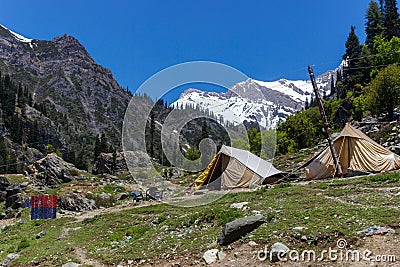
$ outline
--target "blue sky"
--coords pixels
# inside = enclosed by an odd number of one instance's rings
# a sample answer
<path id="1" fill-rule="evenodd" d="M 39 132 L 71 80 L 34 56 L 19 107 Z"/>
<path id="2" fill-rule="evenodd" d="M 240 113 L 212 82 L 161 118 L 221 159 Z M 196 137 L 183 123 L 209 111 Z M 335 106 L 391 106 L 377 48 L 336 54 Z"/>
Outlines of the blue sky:
<path id="1" fill-rule="evenodd" d="M 355 25 L 357 34 L 362 42 L 365 40 L 364 25 L 364 16 L 370 0 L 336 0 L 332 1 L 318 0 L 249 0 L 245 1 L 223 0 L 138 0 L 93 1 L 73 0 L 65 1 L 43 0 L 0 0 L 0 23 L 14 31 L 30 38 L 39 39 L 50 39 L 66 33 L 75 37 L 83 44 L 94 59 L 100 64 L 110 69 L 121 86 L 128 87 L 133 91 L 147 79 L 159 71 L 172 65 L 193 60 L 206 60 L 220 62 L 231 66 L 256 79 L 267 81 L 283 78 L 294 79 L 307 79 L 307 65 L 313 65 L 316 75 L 337 67 L 345 50 L 344 44 L 350 29 L 350 25 Z"/>

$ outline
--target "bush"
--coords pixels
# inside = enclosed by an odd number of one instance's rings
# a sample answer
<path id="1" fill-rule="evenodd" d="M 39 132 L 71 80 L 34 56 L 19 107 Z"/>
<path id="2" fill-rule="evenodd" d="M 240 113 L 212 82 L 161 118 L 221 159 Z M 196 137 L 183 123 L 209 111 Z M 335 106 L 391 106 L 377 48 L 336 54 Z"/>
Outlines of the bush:
<path id="1" fill-rule="evenodd" d="M 21 240 L 17 247 L 17 252 L 19 252 L 25 248 L 29 247 L 30 245 L 28 240 L 24 239 L 22 240 Z"/>
<path id="2" fill-rule="evenodd" d="M 395 108 L 400 105 L 400 66 L 389 66 L 379 72 L 368 88 L 367 93 L 366 100 L 368 107 L 372 114 L 379 115 L 385 113 L 390 121 L 393 117 L 393 113 Z"/>
<path id="3" fill-rule="evenodd" d="M 366 98 L 364 95 L 360 95 L 360 96 L 353 99 L 353 106 L 352 115 L 355 120 L 362 120 L 365 110 L 366 112 L 367 107 L 367 103 Z"/>

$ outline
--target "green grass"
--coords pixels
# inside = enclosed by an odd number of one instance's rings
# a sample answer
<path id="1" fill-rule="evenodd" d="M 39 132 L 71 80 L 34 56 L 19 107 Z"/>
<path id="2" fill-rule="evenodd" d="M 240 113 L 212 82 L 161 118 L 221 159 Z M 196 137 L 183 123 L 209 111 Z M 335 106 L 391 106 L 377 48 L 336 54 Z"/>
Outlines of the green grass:
<path id="1" fill-rule="evenodd" d="M 21 256 L 10 265 L 37 265 L 48 266 L 61 265 L 69 260 L 78 261 L 75 248 L 82 248 L 87 251 L 86 257 L 96 260 L 103 264 L 115 265 L 130 260 L 150 259 L 155 263 L 166 258 L 167 254 L 190 255 L 190 259 L 199 260 L 205 250 L 218 246 L 216 241 L 224 224 L 242 216 L 253 214 L 252 210 L 257 210 L 266 217 L 267 222 L 239 241 L 246 242 L 251 239 L 262 245 L 280 241 L 291 247 L 300 248 L 314 246 L 317 250 L 330 246 L 341 236 L 355 247 L 362 245 L 362 239 L 357 238 L 356 232 L 374 225 L 389 226 L 399 223 L 400 210 L 397 208 L 400 198 L 397 194 L 400 190 L 395 188 L 388 193 L 387 186 L 398 187 L 399 183 L 399 173 L 390 173 L 373 176 L 369 176 L 352 179 L 336 179 L 332 181 L 321 181 L 305 185 L 291 183 L 278 185 L 270 189 L 263 189 L 253 192 L 234 193 L 223 196 L 208 204 L 187 208 L 163 204 L 133 208 L 119 212 L 100 215 L 77 222 L 70 218 L 50 220 L 29 221 L 26 209 L 23 214 L 26 223 L 7 227 L 0 232 L 0 261 L 9 253 L 19 252 Z M 229 209 L 231 203 L 249 201 L 247 210 Z M 299 241 L 301 236 L 292 229 L 297 226 L 307 227 L 302 234 L 308 237 L 309 243 Z M 44 230 L 48 233 L 40 239 L 35 238 L 36 234 Z M 203 201 L 214 197 L 204 196 Z M 195 204 L 197 200 L 192 200 L 191 204 Z"/>
<path id="2" fill-rule="evenodd" d="M 20 184 L 28 181 L 31 181 L 24 176 L 25 175 L 19 174 L 2 174 L 2 176 L 4 176 L 8 179 L 10 183 L 15 184 Z"/>

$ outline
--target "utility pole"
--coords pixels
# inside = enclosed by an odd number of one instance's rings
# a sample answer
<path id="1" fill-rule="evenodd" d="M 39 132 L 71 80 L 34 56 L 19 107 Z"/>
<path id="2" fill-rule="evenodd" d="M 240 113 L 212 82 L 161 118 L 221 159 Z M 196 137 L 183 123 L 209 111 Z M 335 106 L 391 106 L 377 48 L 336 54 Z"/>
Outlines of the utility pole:
<path id="1" fill-rule="evenodd" d="M 328 142 L 334 162 L 336 169 L 336 170 L 334 174 L 334 177 L 336 173 L 341 177 L 343 173 L 342 174 L 342 169 L 340 165 L 339 159 L 333 144 L 330 132 L 329 125 L 326 115 L 318 90 L 315 80 L 314 74 L 312 69 L 311 66 L 308 66 L 308 70 L 309 74 L 312 84 L 316 98 L 317 103 L 319 108 L 323 123 L 324 128 L 327 135 L 327 138 Z"/>

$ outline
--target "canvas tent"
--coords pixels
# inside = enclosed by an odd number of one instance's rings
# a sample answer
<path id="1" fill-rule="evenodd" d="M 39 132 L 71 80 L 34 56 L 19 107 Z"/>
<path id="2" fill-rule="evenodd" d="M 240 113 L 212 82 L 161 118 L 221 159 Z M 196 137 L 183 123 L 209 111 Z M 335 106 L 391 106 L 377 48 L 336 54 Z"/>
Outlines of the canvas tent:
<path id="1" fill-rule="evenodd" d="M 344 175 L 351 175 L 356 173 L 369 172 L 379 172 L 392 170 L 400 168 L 400 156 L 397 155 L 381 146 L 375 142 L 361 131 L 352 127 L 348 122 L 340 134 L 340 135 L 333 140 L 334 145 Z M 304 165 L 306 172 L 306 177 L 309 179 L 318 179 L 330 177 L 333 177 L 335 171 L 333 158 L 329 147 L 327 147 Z"/>
<path id="2" fill-rule="evenodd" d="M 202 174 L 195 180 L 194 184 L 196 189 L 203 187 L 210 189 L 232 188 L 241 187 L 248 187 L 252 184 L 261 184 L 270 183 L 276 181 L 284 175 L 284 173 L 278 170 L 270 163 L 260 158 L 248 151 L 230 147 L 228 146 L 222 146 L 221 150 L 217 153 L 211 162 Z"/>

